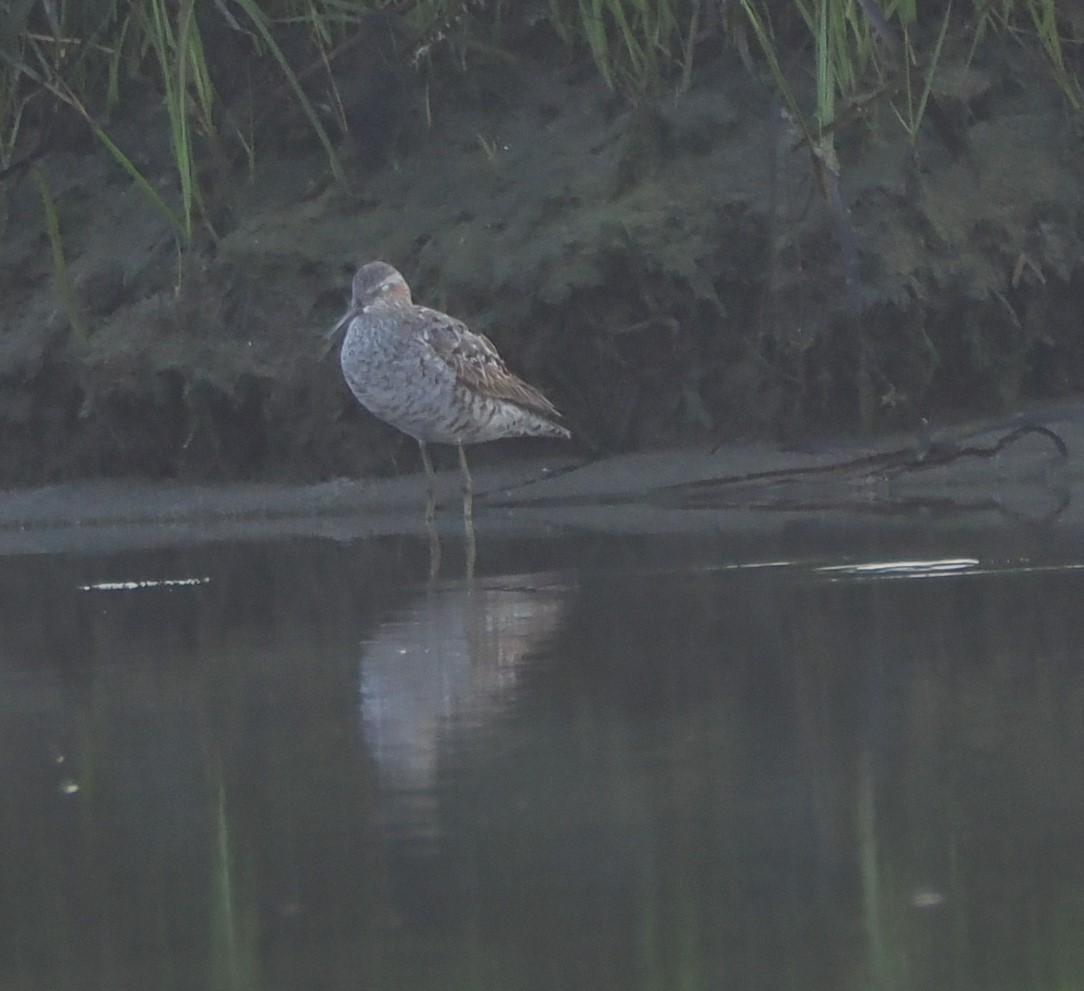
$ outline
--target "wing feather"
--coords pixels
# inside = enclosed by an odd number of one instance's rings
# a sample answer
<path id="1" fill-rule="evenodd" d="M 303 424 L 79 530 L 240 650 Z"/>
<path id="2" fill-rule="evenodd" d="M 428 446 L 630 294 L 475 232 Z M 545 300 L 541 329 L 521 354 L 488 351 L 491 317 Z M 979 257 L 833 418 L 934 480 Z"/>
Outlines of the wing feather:
<path id="1" fill-rule="evenodd" d="M 473 332 L 462 322 L 445 314 L 423 307 L 414 307 L 416 317 L 423 325 L 422 332 L 436 355 L 448 365 L 466 388 L 494 399 L 510 402 L 548 418 L 559 418 L 559 412 L 542 393 L 522 380 L 508 369 L 492 343 L 483 335 Z"/>

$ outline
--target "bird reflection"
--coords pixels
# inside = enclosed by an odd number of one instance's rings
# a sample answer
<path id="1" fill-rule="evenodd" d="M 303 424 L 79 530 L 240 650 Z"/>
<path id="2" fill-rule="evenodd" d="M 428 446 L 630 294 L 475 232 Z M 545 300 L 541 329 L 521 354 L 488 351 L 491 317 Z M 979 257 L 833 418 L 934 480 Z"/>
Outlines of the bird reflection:
<path id="1" fill-rule="evenodd" d="M 431 583 L 437 579 L 442 563 L 442 547 L 435 519 L 426 518 L 426 528 L 428 536 L 429 560 L 429 571 L 428 576 Z M 464 517 L 464 576 L 468 581 L 473 581 L 477 556 L 477 547 L 475 531 L 472 520 Z"/>
<path id="2" fill-rule="evenodd" d="M 514 701 L 524 662 L 539 644 L 558 629 L 568 588 L 551 575 L 519 575 L 460 586 L 435 587 L 379 627 L 363 647 L 360 676 L 360 714 L 364 742 L 376 763 L 384 795 L 384 817 L 390 829 L 427 845 L 436 839 L 436 785 L 442 755 L 471 743 L 469 735 L 485 728 Z"/>

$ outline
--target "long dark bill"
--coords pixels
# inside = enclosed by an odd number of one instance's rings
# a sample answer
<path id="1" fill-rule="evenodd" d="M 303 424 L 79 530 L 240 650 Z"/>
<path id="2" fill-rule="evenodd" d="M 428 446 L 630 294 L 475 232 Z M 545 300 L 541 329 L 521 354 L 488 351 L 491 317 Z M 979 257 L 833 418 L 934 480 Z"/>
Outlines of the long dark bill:
<path id="1" fill-rule="evenodd" d="M 322 361 L 335 346 L 336 338 L 343 328 L 348 326 L 353 319 L 360 315 L 362 311 L 361 307 L 352 306 L 323 336 L 326 344 L 321 354 Z"/>

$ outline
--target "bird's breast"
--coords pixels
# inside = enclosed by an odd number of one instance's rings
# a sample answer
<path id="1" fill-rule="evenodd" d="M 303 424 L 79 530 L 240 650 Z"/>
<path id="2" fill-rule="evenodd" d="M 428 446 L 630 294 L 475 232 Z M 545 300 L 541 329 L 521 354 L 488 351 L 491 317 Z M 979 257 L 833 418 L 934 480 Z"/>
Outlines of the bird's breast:
<path id="1" fill-rule="evenodd" d="M 369 319 L 364 315 L 353 321 L 343 345 L 341 359 L 343 373 L 349 387 L 359 402 L 375 415 L 391 425 L 420 440 L 443 442 L 456 442 L 447 435 L 456 414 L 454 374 L 426 345 L 421 338 L 402 335 L 394 322 L 382 318 Z"/>

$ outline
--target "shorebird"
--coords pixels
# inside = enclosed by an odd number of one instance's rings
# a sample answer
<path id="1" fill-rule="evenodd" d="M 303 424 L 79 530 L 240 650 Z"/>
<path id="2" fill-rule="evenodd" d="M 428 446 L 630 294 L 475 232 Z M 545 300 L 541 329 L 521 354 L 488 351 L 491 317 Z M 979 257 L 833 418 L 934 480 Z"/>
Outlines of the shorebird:
<path id="1" fill-rule="evenodd" d="M 466 520 L 472 519 L 473 485 L 463 445 L 521 436 L 570 437 L 569 431 L 559 423 L 559 412 L 543 394 L 508 370 L 491 341 L 448 314 L 414 304 L 408 283 L 394 267 L 376 260 L 359 268 L 352 281 L 352 306 L 327 335 L 331 339 L 344 325 L 348 328 L 339 357 L 344 378 L 357 401 L 374 415 L 417 441 L 428 483 L 427 520 L 432 520 L 435 504 L 435 479 L 427 443 L 456 445 L 463 481 L 463 509 Z"/>

